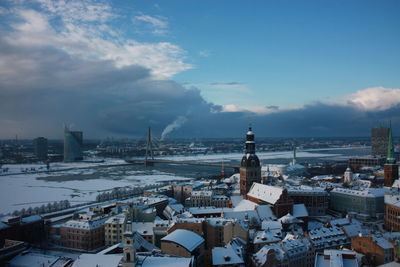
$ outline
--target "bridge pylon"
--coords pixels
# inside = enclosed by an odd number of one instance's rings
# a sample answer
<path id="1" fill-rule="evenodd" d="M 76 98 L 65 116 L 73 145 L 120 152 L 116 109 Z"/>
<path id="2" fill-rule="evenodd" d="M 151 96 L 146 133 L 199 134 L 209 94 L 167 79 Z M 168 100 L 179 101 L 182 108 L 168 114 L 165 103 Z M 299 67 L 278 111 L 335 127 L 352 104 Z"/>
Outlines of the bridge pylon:
<path id="1" fill-rule="evenodd" d="M 154 160 L 154 155 L 152 139 L 151 128 L 150 126 L 148 129 L 146 145 L 146 149 L 145 160 L 144 162 L 145 166 L 152 166 L 153 164 L 153 162 L 148 162 L 149 158 L 153 160 Z"/>

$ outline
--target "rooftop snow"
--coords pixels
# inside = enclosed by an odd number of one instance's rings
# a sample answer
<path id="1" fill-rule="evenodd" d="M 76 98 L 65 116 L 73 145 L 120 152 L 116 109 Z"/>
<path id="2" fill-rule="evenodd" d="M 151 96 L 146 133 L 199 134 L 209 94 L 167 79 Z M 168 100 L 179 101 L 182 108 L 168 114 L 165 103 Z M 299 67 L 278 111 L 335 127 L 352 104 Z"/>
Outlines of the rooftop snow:
<path id="1" fill-rule="evenodd" d="M 72 267 L 117 267 L 123 256 L 121 255 L 109 254 L 111 255 L 91 254 L 81 254 L 75 261 Z"/>
<path id="2" fill-rule="evenodd" d="M 243 264 L 244 264 L 244 260 L 239 256 L 236 254 L 232 247 L 227 248 L 223 247 L 214 247 L 212 250 L 212 264 L 214 265 Z"/>
<path id="3" fill-rule="evenodd" d="M 190 252 L 191 252 L 204 242 L 204 239 L 199 235 L 191 231 L 182 229 L 178 229 L 166 236 L 161 239 L 162 241 L 166 241 L 173 242 L 180 245 L 185 248 Z"/>
<path id="4" fill-rule="evenodd" d="M 280 187 L 271 186 L 263 184 L 257 183 L 253 183 L 252 187 L 250 189 L 248 194 L 247 195 L 261 200 L 265 202 L 270 204 L 274 204 L 278 201 L 281 196 L 284 189 Z"/>
<path id="5" fill-rule="evenodd" d="M 294 204 L 293 207 L 293 216 L 296 217 L 308 217 L 308 212 L 304 204 Z"/>

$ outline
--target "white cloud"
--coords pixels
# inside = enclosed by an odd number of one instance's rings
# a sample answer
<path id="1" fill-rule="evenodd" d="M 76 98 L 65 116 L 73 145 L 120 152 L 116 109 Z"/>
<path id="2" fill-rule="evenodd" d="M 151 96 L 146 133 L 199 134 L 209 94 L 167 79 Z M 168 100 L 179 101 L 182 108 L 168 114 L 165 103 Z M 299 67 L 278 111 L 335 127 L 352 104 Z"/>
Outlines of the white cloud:
<path id="1" fill-rule="evenodd" d="M 259 115 L 263 115 L 286 111 L 297 109 L 300 109 L 297 107 L 283 107 L 283 108 L 275 106 L 240 106 L 233 104 L 229 104 L 227 105 L 223 105 L 221 113 L 222 112 L 251 112 Z"/>
<path id="2" fill-rule="evenodd" d="M 400 89 L 397 88 L 372 87 L 374 88 L 368 88 L 360 90 L 355 93 L 348 96 L 347 97 L 348 104 L 355 105 L 359 108 L 363 110 L 372 111 L 379 111 L 386 110 L 390 108 L 394 107 L 400 104 Z"/>
<path id="3" fill-rule="evenodd" d="M 45 46 L 59 48 L 72 55 L 91 60 L 110 60 L 118 67 L 138 65 L 148 68 L 156 78 L 168 78 L 178 73 L 192 68 L 193 66 L 184 62 L 186 57 L 186 51 L 177 45 L 169 42 L 157 42 L 151 43 L 141 42 L 124 36 L 119 29 L 114 27 L 112 22 L 118 15 L 114 14 L 112 7 L 105 3 L 99 4 L 93 4 L 87 1 L 60 1 L 38 0 L 42 8 L 40 11 L 27 9 L 23 6 L 16 6 L 14 14 L 20 22 L 12 24 L 13 31 L 2 35 L 10 42 L 24 47 L 37 46 Z M 161 21 L 152 20 L 161 30 L 166 24 Z M 56 17 L 58 21 L 54 22 Z"/>
<path id="4" fill-rule="evenodd" d="M 165 17 L 157 16 L 144 15 L 134 16 L 134 21 L 137 22 L 143 22 L 149 24 L 151 28 L 152 33 L 156 35 L 165 35 L 168 31 L 167 32 L 168 26 L 168 22 L 166 18 Z"/>

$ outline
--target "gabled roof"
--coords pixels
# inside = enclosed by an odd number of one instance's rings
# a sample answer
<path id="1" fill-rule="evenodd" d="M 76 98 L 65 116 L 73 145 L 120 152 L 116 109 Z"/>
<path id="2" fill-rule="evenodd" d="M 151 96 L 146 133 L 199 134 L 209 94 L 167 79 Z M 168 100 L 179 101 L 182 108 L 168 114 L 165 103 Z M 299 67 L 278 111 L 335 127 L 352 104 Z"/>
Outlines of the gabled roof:
<path id="1" fill-rule="evenodd" d="M 282 194 L 284 190 L 284 188 L 272 186 L 267 185 L 258 183 L 253 183 L 252 187 L 250 189 L 248 194 L 247 195 L 261 200 L 265 202 L 270 204 L 274 204 L 278 201 Z"/>
<path id="2" fill-rule="evenodd" d="M 191 231 L 183 229 L 178 229 L 166 236 L 161 239 L 163 241 L 167 241 L 175 243 L 180 245 L 185 248 L 190 252 L 191 252 L 197 248 L 197 247 L 203 243 L 204 243 L 204 239 L 199 235 Z"/>

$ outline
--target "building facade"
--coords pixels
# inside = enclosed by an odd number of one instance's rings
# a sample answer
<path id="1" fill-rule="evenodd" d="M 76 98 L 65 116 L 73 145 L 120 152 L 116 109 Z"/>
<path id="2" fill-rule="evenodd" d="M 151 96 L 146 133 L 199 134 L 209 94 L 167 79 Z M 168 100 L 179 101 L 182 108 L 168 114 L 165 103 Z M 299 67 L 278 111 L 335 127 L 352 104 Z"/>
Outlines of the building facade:
<path id="1" fill-rule="evenodd" d="M 64 161 L 66 162 L 70 162 L 80 160 L 84 159 L 83 158 L 82 148 L 83 144 L 83 135 L 82 131 L 70 131 L 68 127 L 64 127 Z"/>
<path id="2" fill-rule="evenodd" d="M 394 261 L 394 248 L 392 244 L 387 240 L 382 237 L 366 236 L 361 236 L 352 238 L 351 243 L 351 248 L 354 250 L 367 256 L 367 261 L 374 266 L 380 265 Z"/>
<path id="3" fill-rule="evenodd" d="M 46 138 L 42 137 L 37 137 L 39 138 L 34 139 L 34 152 L 37 159 L 41 160 L 45 160 L 47 159 L 48 149 L 48 141 Z"/>
<path id="4" fill-rule="evenodd" d="M 385 216 L 384 221 L 385 228 L 389 231 L 394 232 L 399 232 L 400 230 L 400 194 L 398 193 L 388 193 L 390 194 L 385 194 L 384 199 Z"/>
<path id="5" fill-rule="evenodd" d="M 377 127 L 371 129 L 371 151 L 373 156 L 385 156 L 387 152 L 388 146 L 388 139 L 390 128 L 386 127 Z"/>
<path id="6" fill-rule="evenodd" d="M 334 188 L 330 193 L 330 209 L 343 213 L 354 212 L 372 217 L 382 216 L 384 212 L 384 194 L 387 190 L 380 188 L 368 189 L 360 191 L 361 190 L 356 190 L 340 188 Z"/>
<path id="7" fill-rule="evenodd" d="M 279 218 L 289 213 L 292 213 L 293 205 L 293 201 L 289 195 L 286 188 L 278 187 L 257 183 L 253 183 L 252 187 L 247 195 L 247 199 L 257 204 L 262 205 L 268 204 L 272 206 L 272 209 L 275 215 Z"/>
<path id="8" fill-rule="evenodd" d="M 62 246 L 83 250 L 94 250 L 102 247 L 105 245 L 104 218 L 99 220 L 90 221 L 82 220 L 72 220 L 68 221 L 60 227 L 61 242 Z"/>
<path id="9" fill-rule="evenodd" d="M 105 230 L 105 244 L 109 246 L 122 242 L 123 240 L 124 233 L 126 229 L 126 222 L 127 222 L 125 214 L 120 214 L 110 218 L 106 221 L 104 226 Z"/>
<path id="10" fill-rule="evenodd" d="M 295 204 L 302 204 L 302 203 L 306 206 L 309 216 L 324 216 L 329 206 L 329 196 L 328 192 L 321 188 L 296 187 L 291 187 L 293 188 L 288 188 L 288 194 Z"/>

